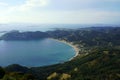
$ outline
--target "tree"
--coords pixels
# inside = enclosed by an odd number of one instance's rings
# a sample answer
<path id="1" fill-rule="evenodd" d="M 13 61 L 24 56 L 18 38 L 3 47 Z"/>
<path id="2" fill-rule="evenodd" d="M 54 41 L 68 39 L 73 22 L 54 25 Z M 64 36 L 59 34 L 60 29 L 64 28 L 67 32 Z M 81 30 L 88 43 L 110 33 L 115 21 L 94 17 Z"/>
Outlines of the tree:
<path id="1" fill-rule="evenodd" d="M 1 66 L 0 68 L 0 79 L 4 77 L 5 73 L 5 72 Z"/>

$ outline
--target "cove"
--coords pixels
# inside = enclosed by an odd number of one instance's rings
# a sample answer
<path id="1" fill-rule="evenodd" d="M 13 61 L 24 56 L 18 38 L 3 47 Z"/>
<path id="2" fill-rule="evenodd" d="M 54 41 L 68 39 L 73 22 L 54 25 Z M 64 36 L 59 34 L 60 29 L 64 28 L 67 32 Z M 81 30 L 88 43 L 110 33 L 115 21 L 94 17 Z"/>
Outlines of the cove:
<path id="1" fill-rule="evenodd" d="M 67 61 L 75 55 L 75 51 L 72 47 L 67 44 L 51 39 L 46 38 L 46 39 L 37 40 L 25 41 L 5 41 L 1 40 L 0 43 L 0 66 L 6 66 L 12 64 L 19 64 L 25 66 L 32 67 L 43 66 L 55 64 Z"/>

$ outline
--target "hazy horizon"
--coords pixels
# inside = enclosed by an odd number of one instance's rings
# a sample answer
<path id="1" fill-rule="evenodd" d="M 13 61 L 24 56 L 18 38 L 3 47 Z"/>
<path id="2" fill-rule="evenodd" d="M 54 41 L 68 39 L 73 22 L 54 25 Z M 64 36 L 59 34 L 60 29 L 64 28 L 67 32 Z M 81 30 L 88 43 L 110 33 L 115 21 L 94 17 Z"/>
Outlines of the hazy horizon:
<path id="1" fill-rule="evenodd" d="M 102 0 L 104 1 L 98 0 L 18 0 L 0 0 L 0 12 L 1 10 L 0 17 L 0 31 L 9 31 L 14 30 L 27 31 L 25 30 L 32 31 L 30 30 L 34 31 L 38 30 L 39 31 L 45 31 L 52 28 L 79 28 L 83 27 L 104 26 L 112 26 L 112 27 L 120 25 L 120 0 Z"/>
<path id="2" fill-rule="evenodd" d="M 118 24 L 32 24 L 24 23 L 26 24 L 18 23 L 13 23 L 11 24 L 0 24 L 0 33 L 3 33 L 7 31 L 7 32 L 10 31 L 14 30 L 23 31 L 41 31 L 45 32 L 43 31 L 56 30 L 54 29 L 59 28 L 74 29 L 82 28 L 93 27 L 120 27 L 120 25 Z"/>

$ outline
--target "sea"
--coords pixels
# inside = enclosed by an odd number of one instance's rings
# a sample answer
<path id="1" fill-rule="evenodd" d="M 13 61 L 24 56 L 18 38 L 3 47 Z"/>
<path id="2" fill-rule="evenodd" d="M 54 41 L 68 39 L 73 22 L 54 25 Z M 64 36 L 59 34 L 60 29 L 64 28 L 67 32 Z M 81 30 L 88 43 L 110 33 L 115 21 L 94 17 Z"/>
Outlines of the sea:
<path id="1" fill-rule="evenodd" d="M 50 65 L 60 63 L 65 63 L 63 62 L 67 61 L 74 56 L 75 56 L 75 50 L 70 46 L 64 43 L 51 39 L 46 38 L 46 39 L 37 40 L 25 41 L 0 41 L 0 66 L 5 66 L 13 64 L 19 64 L 25 66 L 31 67 L 42 66 Z"/>
<path id="2" fill-rule="evenodd" d="M 25 41 L 8 41 L 0 40 L 0 66 L 7 66 L 13 64 L 19 64 L 25 66 L 32 67 L 45 66 L 59 63 L 63 63 L 67 61 L 72 58 L 75 54 L 76 53 L 74 49 L 69 45 L 55 40 L 46 38 L 46 39 L 37 40 Z M 78 28 L 90 26 L 91 25 L 87 25 L 71 24 L 0 24 L 0 36 L 4 35 L 6 33 L 13 30 L 17 30 L 22 32 L 29 31 L 44 31 L 42 32 L 54 30 L 59 28 L 64 29 L 78 29 Z"/>

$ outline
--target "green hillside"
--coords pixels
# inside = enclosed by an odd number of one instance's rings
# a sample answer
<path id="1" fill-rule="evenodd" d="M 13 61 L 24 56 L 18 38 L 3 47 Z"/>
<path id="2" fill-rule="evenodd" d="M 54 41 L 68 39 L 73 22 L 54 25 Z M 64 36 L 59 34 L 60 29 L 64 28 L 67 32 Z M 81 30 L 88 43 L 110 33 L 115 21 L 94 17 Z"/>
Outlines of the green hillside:
<path id="1" fill-rule="evenodd" d="M 77 57 L 73 60 L 68 62 L 55 65 L 44 67 L 37 67 L 28 69 L 28 71 L 24 73 L 24 72 L 22 74 L 22 70 L 24 71 L 25 71 L 24 66 L 23 69 L 21 70 L 17 71 L 19 68 L 20 67 L 22 68 L 21 66 L 17 66 L 17 68 L 15 68 L 15 65 L 11 66 L 11 68 L 7 69 L 9 68 L 7 66 L 6 70 L 10 72 L 9 73 L 7 71 L 6 73 L 2 80 L 31 80 L 33 78 L 33 80 L 51 80 L 119 80 L 120 78 L 120 50 L 118 49 L 110 49 L 96 48 L 98 49 L 93 49 L 91 53 L 87 55 L 82 56 L 84 57 L 79 56 Z M 9 69 L 10 69 L 14 72 L 12 72 L 11 73 Z M 14 68 L 14 70 L 11 69 Z M 31 79 L 29 79 L 30 77 Z"/>
<path id="2" fill-rule="evenodd" d="M 86 28 L 88 29 L 72 30 L 63 30 L 49 31 L 45 33 L 49 35 L 49 37 L 54 38 L 60 40 L 64 40 L 68 42 L 72 42 L 74 46 L 75 45 L 78 45 L 78 48 L 80 48 L 79 55 L 72 60 L 67 62 L 64 62 L 57 64 L 49 66 L 37 67 L 33 67 L 29 68 L 24 66 L 17 65 L 19 64 L 10 65 L 6 67 L 0 68 L 0 80 L 120 80 L 120 36 L 120 28 Z M 11 36 L 10 34 L 9 38 Z"/>

